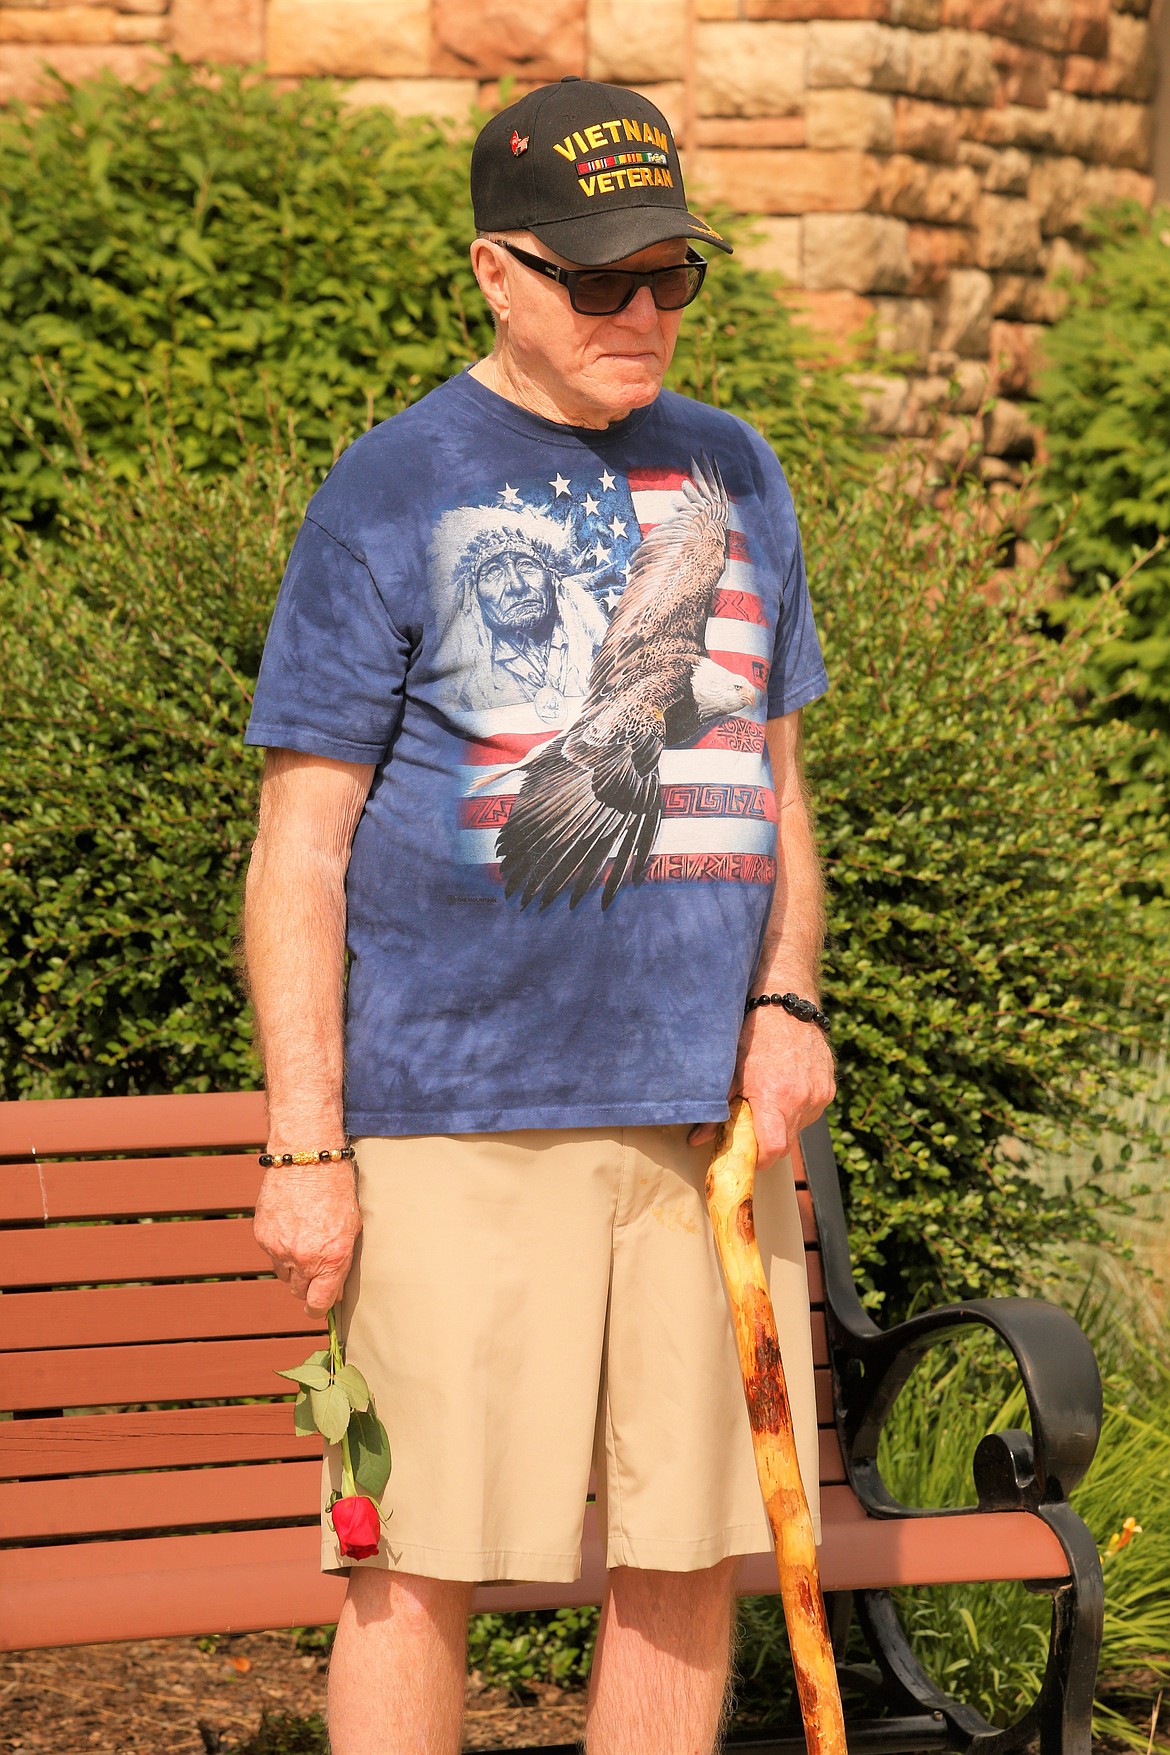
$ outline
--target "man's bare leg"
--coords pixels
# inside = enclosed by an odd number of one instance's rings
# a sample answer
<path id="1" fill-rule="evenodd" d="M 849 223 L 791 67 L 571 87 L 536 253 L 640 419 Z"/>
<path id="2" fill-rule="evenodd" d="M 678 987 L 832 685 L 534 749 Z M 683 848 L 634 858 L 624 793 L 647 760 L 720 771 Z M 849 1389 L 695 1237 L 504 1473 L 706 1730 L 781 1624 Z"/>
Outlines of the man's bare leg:
<path id="1" fill-rule="evenodd" d="M 332 1755 L 459 1755 L 465 1690 L 467 1623 L 472 1585 L 356 1566 L 351 1570 L 347 1593 L 340 1613 L 327 1678 L 327 1726 Z"/>
<path id="2" fill-rule="evenodd" d="M 725 1725 L 734 1630 L 734 1585 L 739 1563 L 735 1556 L 701 1572 L 678 1573 L 621 1567 L 610 1570 L 590 1682 L 586 1736 L 587 1755 L 710 1755 L 719 1745 Z"/>

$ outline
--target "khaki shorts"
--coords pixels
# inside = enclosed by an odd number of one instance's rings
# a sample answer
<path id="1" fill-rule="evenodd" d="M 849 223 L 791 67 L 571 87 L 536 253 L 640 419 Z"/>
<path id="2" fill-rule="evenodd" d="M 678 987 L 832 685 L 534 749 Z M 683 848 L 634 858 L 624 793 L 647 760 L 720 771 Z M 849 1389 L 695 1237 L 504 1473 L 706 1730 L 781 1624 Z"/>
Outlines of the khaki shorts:
<path id="1" fill-rule="evenodd" d="M 607 1565 L 690 1571 L 735 1554 L 770 1551 L 736 1352 L 703 1192 L 709 1149 L 686 1146 L 686 1126 L 360 1139 L 356 1142 L 357 1193 L 364 1221 L 338 1316 L 348 1358 L 365 1374 L 390 1440 L 394 1466 L 381 1505 L 389 1520 L 378 1555 L 356 1562 L 343 1559 L 324 1506 L 330 1489 L 341 1487 L 340 1446 L 326 1445 L 322 1474 L 322 1571 L 345 1574 L 354 1563 L 451 1580 L 572 1580 L 579 1576 L 583 1516 L 593 1467 Z M 757 1234 L 775 1306 L 804 1482 L 819 1542 L 818 1448 L 805 1257 L 790 1160 L 786 1158 L 756 1177 Z"/>

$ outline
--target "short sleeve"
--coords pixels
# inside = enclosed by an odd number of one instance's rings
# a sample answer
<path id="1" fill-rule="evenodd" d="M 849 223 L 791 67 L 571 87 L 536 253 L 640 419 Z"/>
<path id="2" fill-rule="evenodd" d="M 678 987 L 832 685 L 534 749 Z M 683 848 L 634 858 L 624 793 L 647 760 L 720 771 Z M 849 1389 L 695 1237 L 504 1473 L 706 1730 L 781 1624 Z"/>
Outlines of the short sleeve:
<path id="1" fill-rule="evenodd" d="M 284 748 L 360 763 L 379 763 L 385 758 L 401 715 L 404 684 L 411 651 L 410 640 L 395 626 L 369 566 L 309 513 L 299 531 L 284 574 L 266 640 L 245 743 Z"/>
<path id="2" fill-rule="evenodd" d="M 801 534 L 793 513 L 792 518 L 794 549 L 791 565 L 782 588 L 773 656 L 768 681 L 768 717 L 778 717 L 793 712 L 825 693 L 829 684 L 809 595 Z"/>

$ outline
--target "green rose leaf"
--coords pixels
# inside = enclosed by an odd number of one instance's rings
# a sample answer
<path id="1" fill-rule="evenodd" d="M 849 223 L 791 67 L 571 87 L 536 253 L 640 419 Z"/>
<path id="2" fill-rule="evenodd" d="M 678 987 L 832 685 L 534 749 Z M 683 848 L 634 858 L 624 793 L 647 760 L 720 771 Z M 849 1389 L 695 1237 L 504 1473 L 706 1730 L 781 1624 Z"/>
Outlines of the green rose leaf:
<path id="1" fill-rule="evenodd" d="M 299 1435 L 314 1435 L 317 1430 L 316 1422 L 312 1411 L 310 1391 L 303 1389 L 294 1402 L 294 1430 Z"/>
<path id="2" fill-rule="evenodd" d="M 355 1483 L 359 1491 L 377 1500 L 384 1491 L 391 1472 L 391 1454 L 385 1430 L 372 1407 L 366 1411 L 354 1411 L 350 1424 L 350 1452 Z"/>
<path id="3" fill-rule="evenodd" d="M 369 1405 L 370 1393 L 365 1379 L 355 1365 L 344 1363 L 337 1374 L 337 1382 L 344 1390 L 353 1408 L 358 1411 L 365 1411 Z"/>
<path id="4" fill-rule="evenodd" d="M 351 1419 L 351 1408 L 347 1397 L 336 1383 L 327 1388 L 311 1388 L 310 1393 L 313 1416 L 317 1428 L 329 1442 L 339 1442 L 345 1433 Z"/>
<path id="5" fill-rule="evenodd" d="M 312 1361 L 307 1361 L 302 1364 L 286 1370 L 281 1370 L 276 1373 L 310 1389 L 326 1390 L 331 1382 L 330 1374 L 323 1364 Z"/>

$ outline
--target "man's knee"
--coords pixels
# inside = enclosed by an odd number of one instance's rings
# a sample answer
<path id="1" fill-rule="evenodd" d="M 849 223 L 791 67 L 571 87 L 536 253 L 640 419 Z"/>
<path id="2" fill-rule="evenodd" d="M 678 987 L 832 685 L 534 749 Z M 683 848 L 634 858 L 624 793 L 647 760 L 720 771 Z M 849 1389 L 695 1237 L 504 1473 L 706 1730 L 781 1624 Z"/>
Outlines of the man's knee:
<path id="1" fill-rule="evenodd" d="M 669 1613 L 673 1616 L 689 1616 L 722 1609 L 734 1598 L 742 1557 L 730 1556 L 708 1567 L 686 1572 L 668 1571 L 630 1567 L 614 1567 L 609 1572 L 609 1586 L 622 1620 L 644 1613 L 655 1615 Z"/>
<path id="2" fill-rule="evenodd" d="M 349 1574 L 346 1602 L 351 1603 L 359 1621 L 385 1620 L 392 1617 L 404 1623 L 424 1622 L 447 1629 L 467 1623 L 474 1586 L 469 1582 L 435 1579 L 379 1567 L 352 1567 Z"/>

